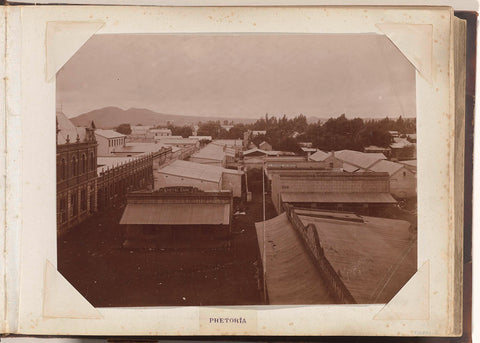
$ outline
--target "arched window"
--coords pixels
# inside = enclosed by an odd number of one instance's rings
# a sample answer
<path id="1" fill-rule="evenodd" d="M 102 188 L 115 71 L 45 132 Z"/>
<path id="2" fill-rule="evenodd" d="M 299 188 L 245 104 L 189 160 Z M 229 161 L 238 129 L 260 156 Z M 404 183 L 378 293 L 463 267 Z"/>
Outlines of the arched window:
<path id="1" fill-rule="evenodd" d="M 74 155 L 72 158 L 72 176 L 77 176 L 78 172 L 78 164 L 77 159 Z"/>
<path id="2" fill-rule="evenodd" d="M 92 152 L 90 152 L 90 169 L 91 171 L 95 170 L 96 164 L 96 162 L 94 158 L 94 153 Z"/>
<path id="3" fill-rule="evenodd" d="M 82 154 L 81 159 L 81 172 L 82 174 L 86 172 L 87 170 L 86 159 L 86 155 L 84 154 Z"/>

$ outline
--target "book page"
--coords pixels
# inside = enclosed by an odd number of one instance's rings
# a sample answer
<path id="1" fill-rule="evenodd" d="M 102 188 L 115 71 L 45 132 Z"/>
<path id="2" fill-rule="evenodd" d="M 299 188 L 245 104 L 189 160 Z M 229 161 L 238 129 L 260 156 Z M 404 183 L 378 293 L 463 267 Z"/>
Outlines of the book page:
<path id="1" fill-rule="evenodd" d="M 407 335 L 424 336 L 456 334 L 454 313 L 454 147 L 455 143 L 452 12 L 449 8 L 414 9 L 290 7 L 268 8 L 17 7 L 11 10 L 21 15 L 21 132 L 21 256 L 18 334 L 155 335 Z M 388 132 L 386 150 L 365 152 L 334 135 L 337 146 L 326 145 L 334 139 L 319 140 L 325 132 L 312 136 L 312 154 L 300 147 L 297 153 L 287 144 L 304 132 L 289 130 L 289 140 L 271 138 L 271 127 L 260 127 L 261 120 L 272 126 L 300 115 L 315 117 L 319 129 L 360 117 L 362 122 L 381 123 L 383 113 L 392 113 L 396 124 L 414 116 L 412 132 Z M 220 136 L 246 116 L 247 136 Z M 149 123 L 143 109 L 166 115 L 165 123 Z M 120 123 L 107 124 L 108 110 L 125 115 Z M 378 63 L 368 70 L 368 50 L 376 52 Z M 239 301 L 237 289 L 252 291 L 251 298 Z M 403 162 L 415 152 L 415 170 Z M 344 63 L 345 75 L 332 72 L 338 63 Z M 317 97 L 324 100 L 316 109 L 307 106 Z M 250 54 L 232 62 L 248 46 Z M 337 58 L 313 54 L 323 49 Z M 277 79 L 267 72 L 277 63 Z M 413 191 L 414 202 L 407 201 L 407 191 Z M 311 271 L 296 276 L 300 266 Z M 208 130 L 213 124 L 221 127 L 218 132 Z M 92 117 L 99 108 L 105 109 L 100 116 Z M 178 130 L 187 127 L 192 130 L 191 135 Z M 399 185 L 398 177 L 412 180 Z M 129 177 L 115 180 L 121 171 Z M 317 50 L 304 48 L 319 43 Z M 379 107 L 390 102 L 398 107 Z M 135 151 L 156 145 L 154 150 Z"/>

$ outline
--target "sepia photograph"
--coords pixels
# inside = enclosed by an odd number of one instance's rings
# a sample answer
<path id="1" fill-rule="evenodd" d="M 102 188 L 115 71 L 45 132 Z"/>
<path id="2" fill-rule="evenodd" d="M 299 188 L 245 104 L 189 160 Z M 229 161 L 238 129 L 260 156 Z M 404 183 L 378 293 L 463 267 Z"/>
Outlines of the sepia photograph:
<path id="1" fill-rule="evenodd" d="M 417 271 L 417 174 L 416 69 L 386 35 L 373 34 L 101 34 L 93 35 L 56 74 L 56 141 L 57 269 L 94 307 L 380 304 L 388 303 Z"/>

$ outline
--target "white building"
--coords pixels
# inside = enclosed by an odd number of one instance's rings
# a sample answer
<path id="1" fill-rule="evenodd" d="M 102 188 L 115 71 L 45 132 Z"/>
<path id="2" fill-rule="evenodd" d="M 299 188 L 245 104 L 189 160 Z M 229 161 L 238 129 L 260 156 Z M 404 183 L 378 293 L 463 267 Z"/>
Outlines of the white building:
<path id="1" fill-rule="evenodd" d="M 417 195 L 416 188 L 416 176 L 415 172 L 403 164 L 390 161 L 386 160 L 380 160 L 369 168 L 368 171 L 379 172 L 388 172 L 390 179 L 390 193 L 395 196 L 401 198 L 413 197 Z"/>
<path id="2" fill-rule="evenodd" d="M 170 164 L 154 172 L 154 183 L 155 189 L 173 186 L 191 186 L 206 191 L 232 190 L 234 198 L 242 196 L 242 182 L 244 173 L 238 170 L 228 169 L 216 166 L 180 160 L 176 160 Z"/>
<path id="3" fill-rule="evenodd" d="M 157 139 L 161 137 L 165 137 L 172 136 L 172 132 L 170 129 L 166 128 L 161 128 L 159 129 L 150 129 L 149 132 L 154 135 L 153 136 L 154 139 Z"/>
<path id="4" fill-rule="evenodd" d="M 112 130 L 95 129 L 95 136 L 98 144 L 97 153 L 98 156 L 108 156 L 112 154 L 116 149 L 121 148 L 125 146 L 125 142 L 126 136 L 122 134 Z"/>

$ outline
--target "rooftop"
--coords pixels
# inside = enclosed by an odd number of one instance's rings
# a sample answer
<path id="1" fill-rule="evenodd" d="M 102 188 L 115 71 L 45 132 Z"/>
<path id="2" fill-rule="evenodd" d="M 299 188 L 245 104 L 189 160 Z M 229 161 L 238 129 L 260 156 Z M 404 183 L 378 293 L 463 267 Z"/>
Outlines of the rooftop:
<path id="1" fill-rule="evenodd" d="M 127 153 L 138 154 L 152 152 L 156 152 L 162 149 L 172 148 L 172 152 L 174 147 L 166 146 L 161 144 L 151 143 L 134 142 L 130 142 L 125 144 L 125 145 L 120 147 L 116 147 L 114 152 L 112 153 Z"/>
<path id="2" fill-rule="evenodd" d="M 291 224 L 285 213 L 284 213 L 272 219 L 255 224 L 257 233 L 258 243 L 262 259 L 266 261 L 266 280 L 269 300 L 269 304 L 273 305 L 278 304 L 284 305 L 291 304 L 297 305 L 308 304 L 321 304 L 332 303 L 332 299 L 324 281 Z"/>
<path id="3" fill-rule="evenodd" d="M 225 151 L 223 145 L 219 145 L 212 142 L 201 149 L 197 152 L 192 155 L 192 157 L 212 160 L 215 161 L 223 161 L 226 155 L 227 155 L 227 151 Z M 228 153 L 230 156 L 232 153 L 230 150 Z"/>
<path id="4" fill-rule="evenodd" d="M 351 150 L 342 150 L 334 153 L 336 158 L 355 166 L 360 168 L 367 169 L 372 165 L 380 160 L 385 160 L 386 158 L 383 153 L 367 153 Z"/>
<path id="5" fill-rule="evenodd" d="M 99 129 L 95 129 L 95 134 L 108 139 L 115 138 L 122 138 L 127 136 L 125 135 L 112 130 Z"/>
<path id="6" fill-rule="evenodd" d="M 56 118 L 58 125 L 59 132 L 57 138 L 57 144 L 65 144 L 68 136 L 70 143 L 76 143 L 77 134 L 82 143 L 86 137 L 86 129 L 82 127 L 77 127 L 67 118 L 63 112 L 56 112 Z"/>
<path id="7" fill-rule="evenodd" d="M 311 155 L 310 155 L 309 159 L 313 161 L 323 161 L 327 159 L 327 158 L 331 156 L 331 153 L 327 153 L 320 150 L 317 151 Z M 303 148 L 302 149 L 303 151 Z"/>
<path id="8" fill-rule="evenodd" d="M 401 220 L 370 217 L 363 217 L 364 222 L 330 219 L 301 215 L 299 217 L 304 225 L 314 224 L 320 240 L 325 256 L 358 303 L 387 303 L 410 278 L 417 270 L 416 241 L 409 229 L 411 223 Z"/>
<path id="9" fill-rule="evenodd" d="M 170 164 L 158 170 L 159 173 L 178 176 L 183 177 L 216 182 L 220 182 L 223 174 L 224 173 L 243 175 L 243 172 L 235 170 L 204 164 L 180 160 L 176 160 Z"/>
<path id="10" fill-rule="evenodd" d="M 401 169 L 404 168 L 404 165 L 394 162 L 387 160 L 380 160 L 368 169 L 374 172 L 387 172 L 390 176 L 394 174 Z"/>
<path id="11" fill-rule="evenodd" d="M 270 156 L 277 156 L 282 152 L 276 151 L 271 150 L 273 151 L 264 150 L 257 148 L 253 148 L 245 151 L 243 151 L 243 155 L 246 156 L 254 154 L 258 154 Z"/>
<path id="12" fill-rule="evenodd" d="M 383 192 L 283 192 L 281 195 L 282 202 L 293 203 L 362 203 L 393 204 L 398 202 L 389 193 Z"/>
<path id="13" fill-rule="evenodd" d="M 97 172 L 98 174 L 104 171 L 108 168 L 111 168 L 116 167 L 122 164 L 127 163 L 134 160 L 138 158 L 139 156 L 124 157 L 112 156 L 113 157 L 110 156 L 106 157 L 97 157 Z"/>

